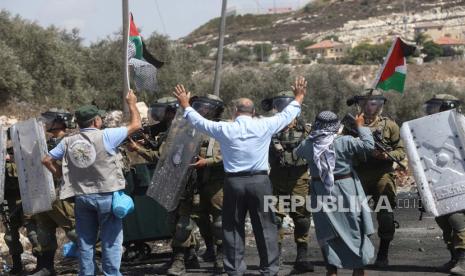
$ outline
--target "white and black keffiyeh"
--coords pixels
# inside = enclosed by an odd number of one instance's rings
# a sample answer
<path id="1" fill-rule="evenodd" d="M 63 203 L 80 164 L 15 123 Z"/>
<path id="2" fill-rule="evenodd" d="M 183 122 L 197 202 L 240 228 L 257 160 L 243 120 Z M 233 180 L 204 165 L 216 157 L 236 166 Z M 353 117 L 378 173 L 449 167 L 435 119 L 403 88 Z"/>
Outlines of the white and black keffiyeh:
<path id="1" fill-rule="evenodd" d="M 340 123 L 336 114 L 330 111 L 322 111 L 316 118 L 309 137 L 313 142 L 313 160 L 319 172 L 319 175 L 327 191 L 330 192 L 334 183 L 334 172 L 336 161 L 336 156 L 333 143 L 340 127 Z"/>

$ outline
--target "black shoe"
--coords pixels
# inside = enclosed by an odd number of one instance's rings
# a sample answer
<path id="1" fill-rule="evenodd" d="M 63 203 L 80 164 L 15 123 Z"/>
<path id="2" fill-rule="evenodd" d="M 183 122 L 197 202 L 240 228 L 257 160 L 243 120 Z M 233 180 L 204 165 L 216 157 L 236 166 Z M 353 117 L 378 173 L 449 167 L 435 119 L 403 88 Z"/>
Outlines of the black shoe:
<path id="1" fill-rule="evenodd" d="M 21 254 L 16 254 L 11 256 L 13 257 L 12 258 L 13 264 L 12 268 L 9 272 L 10 275 L 15 275 L 20 274 L 23 272 L 23 268 L 22 263 Z"/>
<path id="2" fill-rule="evenodd" d="M 54 263 L 55 251 L 50 251 L 48 252 L 43 252 L 40 258 L 40 262 L 38 258 L 38 260 L 38 266 L 35 271 L 31 274 L 29 275 L 40 276 L 52 276 L 56 275 L 56 273 L 54 269 Z M 39 265 L 40 263 L 41 265 L 40 267 Z"/>
<path id="3" fill-rule="evenodd" d="M 314 266 L 310 260 L 309 261 L 308 251 L 308 247 L 307 243 L 297 243 L 297 254 L 296 259 L 294 265 L 294 269 L 299 272 L 313 272 L 314 270 Z"/>
<path id="4" fill-rule="evenodd" d="M 200 264 L 195 247 L 191 247 L 186 249 L 184 258 L 185 266 L 188 269 L 198 269 L 200 268 Z"/>
<path id="5" fill-rule="evenodd" d="M 389 266 L 389 261 L 387 256 L 382 256 L 378 255 L 374 264 L 376 267 L 381 268 L 385 268 Z"/>
<path id="6" fill-rule="evenodd" d="M 446 273 L 450 272 L 451 268 L 453 268 L 457 263 L 457 258 L 455 250 L 452 246 L 448 246 L 448 250 L 449 250 L 451 256 L 450 260 L 446 263 L 440 266 L 435 269 L 439 272 L 443 272 Z"/>

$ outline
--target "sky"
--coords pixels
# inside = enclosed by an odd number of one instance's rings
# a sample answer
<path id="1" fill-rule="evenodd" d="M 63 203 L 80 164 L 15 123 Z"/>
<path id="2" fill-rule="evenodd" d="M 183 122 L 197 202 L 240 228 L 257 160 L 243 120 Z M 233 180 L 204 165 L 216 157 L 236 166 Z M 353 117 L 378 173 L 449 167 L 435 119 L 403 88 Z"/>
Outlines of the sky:
<path id="1" fill-rule="evenodd" d="M 69 30 L 77 27 L 80 31 L 80 36 L 84 38 L 84 43 L 89 44 L 114 33 L 121 29 L 122 21 L 122 5 L 120 0 L 0 0 L 0 9 L 5 9 L 14 15 L 18 14 L 23 18 L 36 22 L 45 27 L 52 25 Z M 213 18 L 220 16 L 221 10 L 221 0 L 129 0 L 129 8 L 133 14 L 136 25 L 142 30 L 142 36 L 148 36 L 155 31 L 175 39 L 185 36 L 198 27 Z M 235 9 L 239 13 L 264 13 L 270 8 L 291 7 L 295 9 L 304 5 L 310 0 L 228 0 L 228 9 Z"/>

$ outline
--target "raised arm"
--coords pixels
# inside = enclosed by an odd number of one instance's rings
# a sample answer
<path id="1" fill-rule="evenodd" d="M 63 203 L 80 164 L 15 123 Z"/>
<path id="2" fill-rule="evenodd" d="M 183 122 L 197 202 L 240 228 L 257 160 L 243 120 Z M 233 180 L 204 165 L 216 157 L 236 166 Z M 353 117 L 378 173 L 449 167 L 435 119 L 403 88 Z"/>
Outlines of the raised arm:
<path id="1" fill-rule="evenodd" d="M 276 133 L 288 125 L 300 114 L 301 110 L 301 106 L 303 102 L 306 93 L 307 87 L 307 81 L 302 77 L 296 78 L 294 83 L 291 87 L 293 92 L 295 96 L 295 100 L 293 101 L 281 112 L 272 117 L 267 118 L 263 119 L 267 124 L 269 129 L 272 134 Z"/>
<path id="2" fill-rule="evenodd" d="M 137 101 L 137 98 L 131 89 L 126 96 L 126 100 L 128 104 L 130 116 L 130 122 L 128 126 L 127 125 L 128 132 L 128 136 L 136 132 L 137 131 L 142 127 L 140 114 L 138 110 L 136 105 Z"/>
<path id="3" fill-rule="evenodd" d="M 364 121 L 364 114 L 359 114 L 361 115 L 357 115 L 355 120 L 359 135 L 359 138 L 355 138 L 351 136 L 348 136 L 352 138 L 348 142 L 347 147 L 351 156 L 358 154 L 361 154 L 373 151 L 375 148 L 375 144 L 372 132 L 368 127 L 363 127 Z"/>

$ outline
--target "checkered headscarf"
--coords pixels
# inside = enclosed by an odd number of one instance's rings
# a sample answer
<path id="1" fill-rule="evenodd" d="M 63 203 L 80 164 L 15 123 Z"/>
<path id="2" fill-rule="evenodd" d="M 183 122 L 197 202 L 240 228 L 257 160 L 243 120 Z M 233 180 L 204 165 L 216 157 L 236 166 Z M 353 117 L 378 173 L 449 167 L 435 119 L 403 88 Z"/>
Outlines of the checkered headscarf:
<path id="1" fill-rule="evenodd" d="M 313 153 L 314 151 L 313 161 L 318 169 L 320 178 L 328 192 L 331 193 L 332 186 L 334 185 L 334 172 L 336 161 L 336 156 L 333 144 L 335 138 L 340 127 L 340 123 L 336 114 L 330 111 L 324 111 L 319 113 L 312 128 L 312 131 L 309 138 L 313 141 Z"/>

